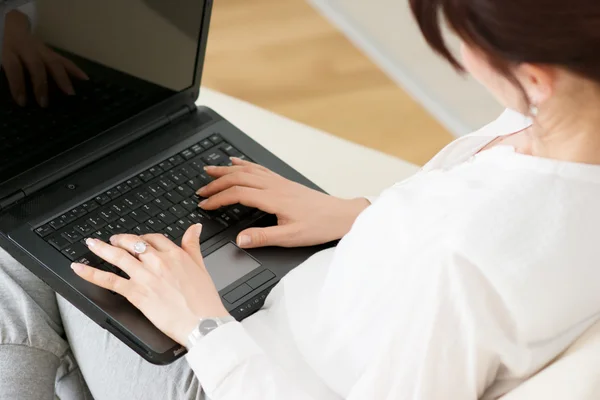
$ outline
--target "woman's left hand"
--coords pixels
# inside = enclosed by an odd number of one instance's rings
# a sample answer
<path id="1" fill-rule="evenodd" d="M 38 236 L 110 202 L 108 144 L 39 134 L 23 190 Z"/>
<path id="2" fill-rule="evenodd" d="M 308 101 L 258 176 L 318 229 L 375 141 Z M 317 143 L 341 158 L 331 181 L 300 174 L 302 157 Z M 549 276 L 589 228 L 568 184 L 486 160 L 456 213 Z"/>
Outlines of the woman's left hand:
<path id="1" fill-rule="evenodd" d="M 96 239 L 88 239 L 86 242 L 91 251 L 108 262 L 120 268 L 129 275 L 130 279 L 125 279 L 114 274 L 81 264 L 73 263 L 72 268 L 82 278 L 94 284 L 121 294 L 140 310 L 158 328 L 178 343 L 185 345 L 189 335 L 197 325 L 201 318 L 226 316 L 228 313 L 221 301 L 219 294 L 205 266 L 200 250 L 199 239 L 202 227 L 198 224 L 190 227 L 183 236 L 181 248 L 162 235 L 158 234 L 139 236 L 123 234 L 112 236 L 108 244 Z M 134 244 L 142 241 L 148 244 L 146 250 L 135 257 Z"/>

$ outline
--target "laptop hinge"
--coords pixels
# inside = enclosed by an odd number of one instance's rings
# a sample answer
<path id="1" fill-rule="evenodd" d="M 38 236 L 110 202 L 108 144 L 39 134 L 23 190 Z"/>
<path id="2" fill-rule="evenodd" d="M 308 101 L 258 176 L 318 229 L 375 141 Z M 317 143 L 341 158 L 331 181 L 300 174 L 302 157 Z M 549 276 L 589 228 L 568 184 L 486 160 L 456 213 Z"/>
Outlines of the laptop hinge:
<path id="1" fill-rule="evenodd" d="M 170 123 L 172 123 L 176 120 L 186 115 L 191 113 L 194 109 L 187 105 L 185 106 L 184 106 L 180 109 L 166 116 L 168 118 Z"/>
<path id="2" fill-rule="evenodd" d="M 1 199 L 0 200 L 0 209 L 4 209 L 8 207 L 25 198 L 25 193 L 21 190 L 17 191 L 12 194 Z"/>

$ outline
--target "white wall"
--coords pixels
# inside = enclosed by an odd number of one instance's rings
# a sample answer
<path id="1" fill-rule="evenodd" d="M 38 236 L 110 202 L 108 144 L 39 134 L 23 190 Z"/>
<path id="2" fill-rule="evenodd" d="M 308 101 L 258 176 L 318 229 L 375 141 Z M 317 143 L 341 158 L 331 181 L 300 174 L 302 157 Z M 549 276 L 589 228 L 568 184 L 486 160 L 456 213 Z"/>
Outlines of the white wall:
<path id="1" fill-rule="evenodd" d="M 410 11 L 407 0 L 308 0 L 318 9 L 337 25 L 396 81 L 415 97 L 452 132 L 458 135 L 470 132 L 497 117 L 502 110 L 501 106 L 478 84 L 471 79 L 459 77 L 450 66 L 432 52 L 422 38 Z M 453 37 L 449 44 L 458 51 L 458 41 Z"/>

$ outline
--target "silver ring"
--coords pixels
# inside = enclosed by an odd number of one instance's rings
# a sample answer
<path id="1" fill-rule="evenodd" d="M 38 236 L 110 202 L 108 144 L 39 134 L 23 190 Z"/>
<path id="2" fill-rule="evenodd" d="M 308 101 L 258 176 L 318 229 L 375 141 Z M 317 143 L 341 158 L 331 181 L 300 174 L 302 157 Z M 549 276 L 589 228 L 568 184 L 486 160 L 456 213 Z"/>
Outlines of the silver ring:
<path id="1" fill-rule="evenodd" d="M 148 246 L 149 245 L 145 242 L 143 241 L 139 241 L 135 243 L 133 247 L 133 251 L 137 254 L 142 254 L 147 250 Z"/>

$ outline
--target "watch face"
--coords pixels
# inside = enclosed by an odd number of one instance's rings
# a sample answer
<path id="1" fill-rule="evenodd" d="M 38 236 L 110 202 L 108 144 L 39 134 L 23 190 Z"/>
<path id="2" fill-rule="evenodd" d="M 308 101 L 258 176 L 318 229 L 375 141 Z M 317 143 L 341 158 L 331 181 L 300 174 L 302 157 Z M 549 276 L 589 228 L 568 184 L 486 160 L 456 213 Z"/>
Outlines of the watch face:
<path id="1" fill-rule="evenodd" d="M 218 327 L 218 324 L 216 320 L 212 319 L 206 319 L 201 322 L 199 326 L 199 330 L 202 335 L 206 335 Z"/>

